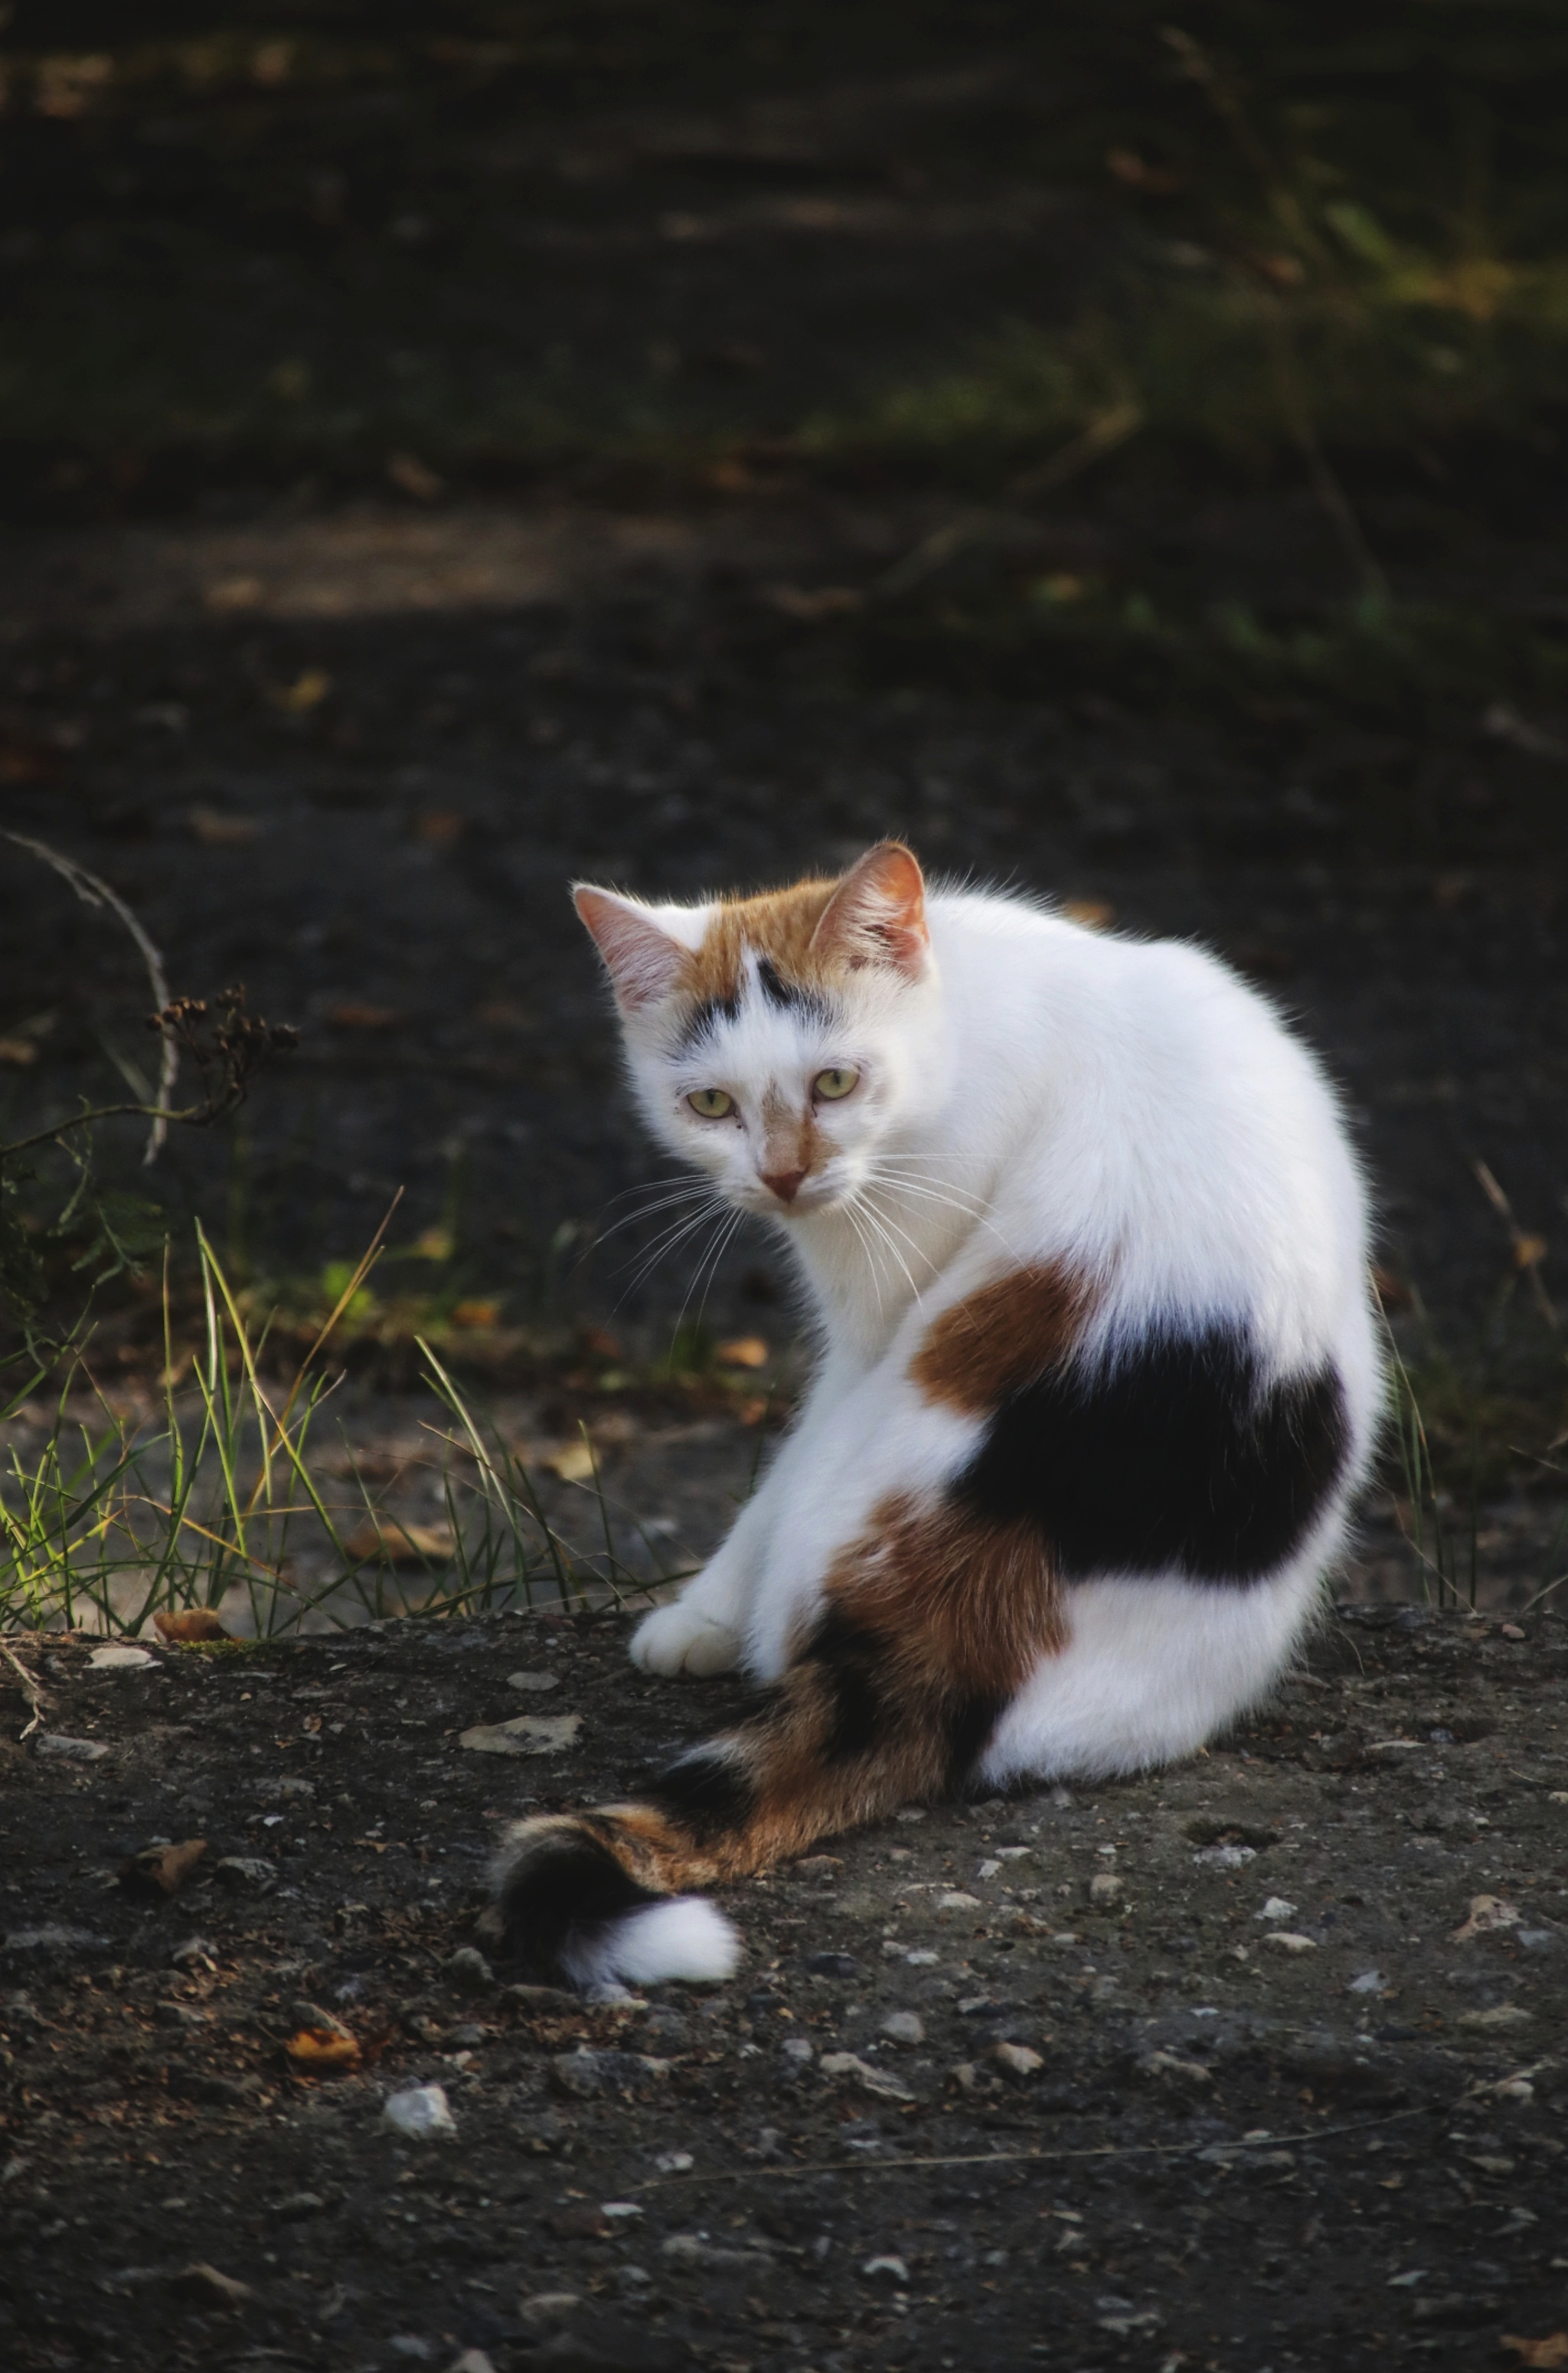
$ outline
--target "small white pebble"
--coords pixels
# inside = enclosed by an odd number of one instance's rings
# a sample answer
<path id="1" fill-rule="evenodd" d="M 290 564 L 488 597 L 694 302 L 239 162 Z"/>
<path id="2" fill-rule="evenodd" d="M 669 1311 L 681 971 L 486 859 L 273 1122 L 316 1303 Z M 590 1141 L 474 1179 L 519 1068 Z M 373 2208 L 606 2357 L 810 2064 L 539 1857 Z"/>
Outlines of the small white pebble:
<path id="1" fill-rule="evenodd" d="M 1012 2075 L 1021 2078 L 1036 2075 L 1045 2064 L 1042 2055 L 1029 2047 L 1013 2042 L 1004 2041 L 995 2045 L 993 2055 L 996 2062 Z"/>
<path id="2" fill-rule="evenodd" d="M 672 2151 L 660 2154 L 654 2162 L 657 2172 L 667 2174 L 682 2173 L 690 2170 L 695 2163 L 692 2153 L 682 2151 Z"/>
<path id="3" fill-rule="evenodd" d="M 382 2121 L 407 2139 L 422 2141 L 451 2136 L 457 2130 L 444 2088 L 439 2085 L 425 2085 L 407 2088 L 389 2096 L 382 2108 Z"/>
<path id="4" fill-rule="evenodd" d="M 1298 1908 L 1294 1903 L 1278 1896 L 1270 1896 L 1259 1911 L 1253 1916 L 1259 1921 L 1279 1922 L 1294 1916 Z"/>
<path id="5" fill-rule="evenodd" d="M 894 2042 L 909 2047 L 917 2046 L 925 2040 L 925 2031 L 923 2022 L 917 2014 L 908 2011 L 894 2010 L 881 2021 L 881 2033 Z"/>
<path id="6" fill-rule="evenodd" d="M 903 2258 L 894 2255 L 878 2255 L 868 2259 L 861 2267 L 861 2274 L 867 2278 L 886 2280 L 900 2285 L 907 2285 L 909 2279 L 907 2267 Z"/>
<path id="7" fill-rule="evenodd" d="M 1000 1870 L 1001 1866 L 1000 1860 L 995 1858 L 988 1858 L 979 1864 L 977 1876 L 979 1880 L 984 1881 L 993 1877 Z"/>
<path id="8" fill-rule="evenodd" d="M 1318 1949 L 1316 1940 L 1298 1933 L 1284 1931 L 1273 1931 L 1263 1941 L 1293 1956 Z"/>

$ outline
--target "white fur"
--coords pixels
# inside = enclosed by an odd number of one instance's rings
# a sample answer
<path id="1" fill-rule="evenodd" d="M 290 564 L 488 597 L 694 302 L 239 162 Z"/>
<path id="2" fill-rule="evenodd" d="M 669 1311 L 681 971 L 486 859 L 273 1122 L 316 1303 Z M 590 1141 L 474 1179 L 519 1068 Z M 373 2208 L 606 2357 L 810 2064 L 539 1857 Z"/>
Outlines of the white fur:
<path id="1" fill-rule="evenodd" d="M 665 1981 L 721 1982 L 734 1974 L 742 1957 L 741 1942 L 733 1927 L 708 1900 L 687 1896 L 653 1903 L 610 1923 L 576 1941 L 562 1954 L 562 1968 L 572 1981 L 586 1991 L 612 1987 L 616 1983 L 652 1984 Z"/>
<path id="2" fill-rule="evenodd" d="M 794 1430 L 722 1547 L 676 1605 L 652 1614 L 634 1636 L 633 1655 L 649 1670 L 704 1673 L 741 1662 L 761 1680 L 778 1678 L 819 1606 L 823 1575 L 886 1492 L 937 1490 L 970 1455 L 980 1422 L 928 1403 L 908 1379 L 910 1357 L 939 1313 L 1020 1264 L 1060 1260 L 1099 1280 L 1090 1346 L 1109 1357 L 1156 1322 L 1243 1323 L 1269 1375 L 1338 1365 L 1349 1410 L 1352 1455 L 1313 1537 L 1281 1569 L 1244 1587 L 1199 1585 L 1172 1575 L 1106 1573 L 1065 1593 L 1067 1646 L 1042 1664 L 1002 1718 L 984 1767 L 985 1779 L 1130 1769 L 1189 1751 L 1264 1691 L 1308 1620 L 1371 1452 L 1383 1386 L 1368 1290 L 1365 1198 L 1336 1097 L 1317 1063 L 1265 1001 L 1213 957 L 1188 945 L 1095 935 L 1018 898 L 946 892 L 928 900 L 930 960 L 914 979 L 888 965 L 854 973 L 843 1022 L 830 1026 L 768 1001 L 753 979 L 738 1015 L 694 1048 L 679 1048 L 670 1013 L 658 1002 L 624 1013 L 630 1073 L 649 1124 L 669 1150 L 698 1164 L 724 1202 L 766 1215 L 794 1256 L 820 1338 L 819 1372 Z M 761 1180 L 764 1103 L 806 1111 L 814 1076 L 829 1065 L 860 1072 L 854 1093 L 814 1111 L 829 1158 L 786 1210 Z M 696 943 L 711 909 L 638 909 L 684 947 Z M 724 1089 L 735 1106 L 723 1121 L 699 1120 L 685 1100 L 697 1087 Z"/>

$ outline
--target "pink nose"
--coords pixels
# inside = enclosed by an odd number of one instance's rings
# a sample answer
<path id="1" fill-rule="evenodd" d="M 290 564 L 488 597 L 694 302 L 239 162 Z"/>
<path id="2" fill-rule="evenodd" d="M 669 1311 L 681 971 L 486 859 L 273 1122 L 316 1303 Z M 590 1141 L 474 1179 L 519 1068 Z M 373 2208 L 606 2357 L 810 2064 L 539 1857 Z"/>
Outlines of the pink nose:
<path id="1" fill-rule="evenodd" d="M 790 1203 L 794 1200 L 800 1186 L 808 1174 L 804 1168 L 796 1168 L 791 1170 L 761 1174 L 764 1184 L 783 1202 Z"/>

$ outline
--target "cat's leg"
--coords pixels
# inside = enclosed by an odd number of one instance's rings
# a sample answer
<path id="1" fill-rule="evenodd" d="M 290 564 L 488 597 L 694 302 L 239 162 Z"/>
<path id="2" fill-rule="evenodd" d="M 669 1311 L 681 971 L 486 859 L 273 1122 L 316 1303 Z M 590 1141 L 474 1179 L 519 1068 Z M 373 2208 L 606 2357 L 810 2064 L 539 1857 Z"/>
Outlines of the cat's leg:
<path id="1" fill-rule="evenodd" d="M 671 1604 L 656 1608 L 633 1631 L 629 1651 L 633 1662 L 649 1672 L 700 1678 L 731 1670 L 742 1662 L 757 1580 L 764 1568 L 775 1529 L 823 1455 L 832 1416 L 858 1378 L 847 1365 L 830 1361 L 814 1381 L 798 1421 L 715 1554 Z"/>

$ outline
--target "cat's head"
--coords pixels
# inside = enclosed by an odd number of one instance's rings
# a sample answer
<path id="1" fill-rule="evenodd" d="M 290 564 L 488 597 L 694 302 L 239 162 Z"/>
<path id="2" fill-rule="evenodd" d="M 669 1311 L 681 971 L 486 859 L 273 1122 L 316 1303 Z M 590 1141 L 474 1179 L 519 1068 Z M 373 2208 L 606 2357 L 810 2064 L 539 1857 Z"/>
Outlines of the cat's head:
<path id="1" fill-rule="evenodd" d="M 900 842 L 875 846 L 840 881 L 809 880 L 773 894 L 694 906 L 651 905 L 589 885 L 577 886 L 574 902 L 603 960 L 616 996 L 632 1080 L 647 1119 L 665 1147 L 699 1166 L 731 1204 L 777 1217 L 803 1217 L 848 1200 L 868 1180 L 890 1132 L 934 1092 L 937 983 L 927 929 L 924 883 L 917 859 Z"/>

